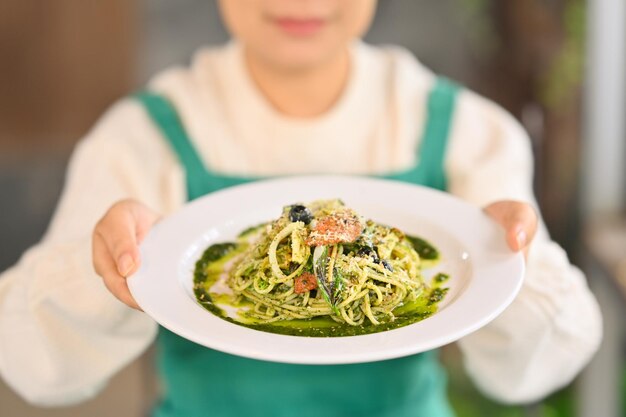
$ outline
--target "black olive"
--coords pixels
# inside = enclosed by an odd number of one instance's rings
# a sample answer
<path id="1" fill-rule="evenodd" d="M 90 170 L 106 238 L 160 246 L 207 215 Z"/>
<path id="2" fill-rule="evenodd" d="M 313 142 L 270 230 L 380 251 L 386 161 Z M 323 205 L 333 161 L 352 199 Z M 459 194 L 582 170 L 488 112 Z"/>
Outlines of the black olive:
<path id="1" fill-rule="evenodd" d="M 306 207 L 302 205 L 292 205 L 289 214 L 289 218 L 291 222 L 296 222 L 300 221 L 308 225 L 312 220 L 313 216 L 310 210 Z"/>
<path id="2" fill-rule="evenodd" d="M 372 257 L 374 262 L 377 263 L 379 262 L 379 258 L 377 252 L 371 247 L 367 246 L 363 246 L 358 250 L 358 255 L 362 257 L 366 257 L 368 256 Z"/>
<path id="3" fill-rule="evenodd" d="M 394 270 L 392 266 L 388 261 L 383 259 L 380 263 L 384 266 L 383 267 L 391 272 L 395 271 Z"/>

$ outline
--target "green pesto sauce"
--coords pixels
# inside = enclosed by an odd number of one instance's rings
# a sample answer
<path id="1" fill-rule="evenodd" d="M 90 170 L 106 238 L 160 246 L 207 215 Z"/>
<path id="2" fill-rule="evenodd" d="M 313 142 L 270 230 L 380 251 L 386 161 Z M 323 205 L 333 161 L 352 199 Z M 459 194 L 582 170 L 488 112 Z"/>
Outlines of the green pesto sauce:
<path id="1" fill-rule="evenodd" d="M 268 224 L 269 223 L 265 222 L 254 226 L 252 226 L 244 230 L 238 235 L 238 239 L 247 238 L 255 234 Z"/>
<path id="2" fill-rule="evenodd" d="M 248 245 L 233 243 L 220 243 L 208 247 L 196 265 L 194 275 L 194 292 L 197 300 L 204 308 L 221 318 L 235 324 L 257 330 L 279 334 L 312 337 L 334 337 L 362 335 L 380 332 L 402 327 L 423 320 L 436 312 L 438 303 L 444 298 L 448 289 L 440 286 L 449 279 L 448 274 L 439 273 L 433 277 L 428 293 L 414 301 L 400 306 L 394 310 L 395 320 L 374 325 L 370 323 L 356 326 L 336 322 L 329 317 L 317 317 L 309 319 L 286 320 L 267 324 L 261 324 L 238 321 L 229 316 L 217 304 L 238 307 L 252 306 L 252 303 L 244 301 L 237 303 L 232 295 L 210 293 L 210 289 L 215 283 L 223 271 L 225 264 L 235 256 L 243 252 Z M 407 236 L 421 257 L 424 252 L 427 260 L 436 262 L 439 258 L 439 251 L 423 239 Z M 242 236 L 253 231 L 256 227 L 242 232 Z"/>
<path id="3" fill-rule="evenodd" d="M 438 250 L 431 244 L 425 240 L 421 238 L 413 236 L 407 235 L 406 236 L 411 243 L 416 251 L 419 255 L 422 260 L 429 261 L 436 261 L 440 259 L 440 254 Z"/>

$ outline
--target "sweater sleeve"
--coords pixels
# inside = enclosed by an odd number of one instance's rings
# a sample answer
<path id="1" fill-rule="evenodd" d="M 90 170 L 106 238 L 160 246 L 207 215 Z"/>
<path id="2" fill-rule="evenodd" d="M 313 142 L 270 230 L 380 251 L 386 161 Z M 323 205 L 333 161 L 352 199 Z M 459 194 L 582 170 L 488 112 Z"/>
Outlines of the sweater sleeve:
<path id="1" fill-rule="evenodd" d="M 581 271 L 570 263 L 565 252 L 550 239 L 542 222 L 530 249 L 524 283 L 518 296 L 501 315 L 489 324 L 459 341 L 466 369 L 479 388 L 486 394 L 502 402 L 519 403 L 535 401 L 570 382 L 586 364 L 598 348 L 601 338 L 601 317 L 598 305 L 588 287 Z M 529 138 L 514 118 L 492 103 L 470 92 L 463 92 L 459 98 L 446 165 L 449 175 L 450 192 L 472 203 L 483 206 L 498 200 L 509 199 L 523 201 L 537 207 L 532 190 L 533 164 Z"/>
<path id="2" fill-rule="evenodd" d="M 125 198 L 136 198 L 156 210 L 166 214 L 183 201 L 182 178 L 171 155 L 139 106 L 134 101 L 122 101 L 113 107 L 78 145 L 71 159 L 64 190 L 49 229 L 41 242 L 26 252 L 16 265 L 0 275 L 0 373 L 10 387 L 31 403 L 48 406 L 74 403 L 95 395 L 114 374 L 144 351 L 155 337 L 156 325 L 148 316 L 125 306 L 111 295 L 93 270 L 91 262 L 91 232 L 96 222 L 115 201 Z"/>

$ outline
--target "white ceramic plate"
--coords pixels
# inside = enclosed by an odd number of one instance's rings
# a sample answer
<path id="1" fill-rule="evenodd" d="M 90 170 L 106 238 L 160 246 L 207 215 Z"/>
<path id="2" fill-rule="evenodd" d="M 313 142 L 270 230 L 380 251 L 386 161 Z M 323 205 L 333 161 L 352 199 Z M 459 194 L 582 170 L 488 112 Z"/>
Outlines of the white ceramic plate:
<path id="1" fill-rule="evenodd" d="M 155 226 L 141 245 L 142 263 L 140 269 L 128 281 L 131 292 L 143 310 L 170 331 L 197 343 L 224 352 L 256 359 L 299 364 L 342 364 L 390 359 L 429 350 L 452 342 L 482 327 L 501 313 L 513 300 L 522 284 L 524 268 L 523 255 L 510 252 L 506 245 L 503 231 L 479 209 L 445 193 L 400 182 L 356 177 L 330 176 L 315 176 L 267 180 L 230 188 L 193 201 Z M 193 291 L 193 272 L 195 263 L 210 244 L 232 240 L 247 227 L 277 218 L 285 205 L 339 197 L 349 206 L 367 218 L 396 227 L 410 234 L 425 238 L 441 251 L 442 261 L 428 272 L 447 272 L 451 277 L 447 284 L 450 289 L 436 314 L 420 322 L 384 332 L 359 336 L 319 338 L 281 335 L 259 331 L 234 324 L 213 315 L 196 302 Z"/>

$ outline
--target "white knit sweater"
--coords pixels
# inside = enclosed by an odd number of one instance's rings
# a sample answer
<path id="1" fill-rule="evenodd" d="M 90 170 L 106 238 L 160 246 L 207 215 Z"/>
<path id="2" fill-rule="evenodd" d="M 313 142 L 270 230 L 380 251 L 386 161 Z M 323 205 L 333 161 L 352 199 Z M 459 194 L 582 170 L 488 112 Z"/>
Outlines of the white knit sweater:
<path id="1" fill-rule="evenodd" d="M 121 368 L 138 356 L 154 339 L 157 326 L 146 314 L 129 309 L 108 292 L 91 266 L 90 236 L 95 223 L 114 201 L 132 196 L 165 215 L 185 204 L 185 177 L 171 150 L 137 102 L 127 99 L 115 104 L 77 147 L 70 164 L 66 186 L 49 230 L 40 243 L 25 253 L 19 263 L 0 276 L 0 375 L 29 402 L 45 405 L 66 404 L 93 396 Z M 336 105 L 327 113 L 314 119 L 292 119 L 277 113 L 256 89 L 243 64 L 240 45 L 234 42 L 224 47 L 199 51 L 190 67 L 169 69 L 156 77 L 150 87 L 171 97 L 208 168 L 223 173 L 253 175 L 320 172 L 358 174 L 398 171 L 415 164 L 415 151 L 424 123 L 426 97 L 436 77 L 405 50 L 397 48 L 376 48 L 359 43 L 353 45 L 350 81 Z M 495 321 L 460 341 L 467 370 L 478 386 L 491 396 L 507 402 L 532 401 L 571 381 L 596 350 L 601 336 L 601 320 L 597 304 L 578 269 L 570 265 L 563 250 L 550 241 L 543 226 L 531 249 L 524 285 L 515 302 Z M 501 199 L 516 199 L 535 204 L 531 186 L 533 166 L 528 136 L 513 118 L 496 105 L 466 90 L 458 98 L 446 161 L 450 192 L 479 206 Z"/>

